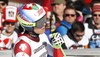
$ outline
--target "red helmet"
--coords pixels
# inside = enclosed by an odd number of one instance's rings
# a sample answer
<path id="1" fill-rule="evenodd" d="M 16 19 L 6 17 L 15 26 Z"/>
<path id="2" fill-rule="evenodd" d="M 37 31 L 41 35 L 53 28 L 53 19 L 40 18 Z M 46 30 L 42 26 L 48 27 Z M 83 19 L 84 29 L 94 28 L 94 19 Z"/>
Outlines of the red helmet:
<path id="1" fill-rule="evenodd" d="M 17 18 L 20 24 L 27 30 L 33 30 L 33 27 L 43 27 L 43 26 L 46 21 L 46 13 L 42 6 L 38 5 L 40 4 L 32 3 L 26 3 L 28 4 L 23 4 L 25 5 L 21 6 L 17 14 Z"/>

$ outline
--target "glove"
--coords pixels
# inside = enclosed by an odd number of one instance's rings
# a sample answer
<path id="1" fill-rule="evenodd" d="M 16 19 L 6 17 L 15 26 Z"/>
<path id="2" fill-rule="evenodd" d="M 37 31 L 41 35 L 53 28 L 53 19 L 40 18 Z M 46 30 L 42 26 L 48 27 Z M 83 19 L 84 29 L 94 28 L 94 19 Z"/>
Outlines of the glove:
<path id="1" fill-rule="evenodd" d="M 53 47 L 58 49 L 58 48 L 62 47 L 61 46 L 64 42 L 63 38 L 60 33 L 57 32 L 57 33 L 50 34 L 49 36 L 51 39 L 52 44 L 53 42 Z"/>

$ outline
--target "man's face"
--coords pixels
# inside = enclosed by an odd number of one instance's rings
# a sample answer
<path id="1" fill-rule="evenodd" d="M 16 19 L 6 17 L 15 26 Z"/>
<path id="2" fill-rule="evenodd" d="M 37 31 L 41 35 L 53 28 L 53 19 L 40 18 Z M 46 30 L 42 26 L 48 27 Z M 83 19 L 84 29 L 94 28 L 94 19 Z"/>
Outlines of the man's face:
<path id="1" fill-rule="evenodd" d="M 93 15 L 93 19 L 96 24 L 100 24 L 100 12 L 94 12 Z"/>
<path id="2" fill-rule="evenodd" d="M 54 12 L 58 15 L 62 13 L 63 13 L 64 10 L 66 6 L 62 4 L 54 4 L 53 7 L 53 12 Z"/>
<path id="3" fill-rule="evenodd" d="M 9 34 L 10 33 L 14 31 L 15 27 L 15 22 L 6 22 L 5 24 L 6 30 Z"/>
<path id="4" fill-rule="evenodd" d="M 69 23 L 73 23 L 75 21 L 76 17 L 76 15 L 75 10 L 71 9 L 67 9 L 65 12 L 64 17 L 65 21 L 67 21 Z"/>
<path id="5" fill-rule="evenodd" d="M 4 12 L 2 11 L 5 6 L 7 6 L 7 4 L 2 1 L 0 1 L 0 12 Z"/>
<path id="6" fill-rule="evenodd" d="M 79 41 L 83 38 L 84 32 L 80 32 L 78 31 L 72 34 L 74 35 L 74 36 L 77 41 Z"/>
<path id="7" fill-rule="evenodd" d="M 46 23 L 44 23 L 44 26 L 40 28 L 36 27 L 34 27 L 34 32 L 38 34 L 41 34 L 45 32 L 45 27 Z"/>

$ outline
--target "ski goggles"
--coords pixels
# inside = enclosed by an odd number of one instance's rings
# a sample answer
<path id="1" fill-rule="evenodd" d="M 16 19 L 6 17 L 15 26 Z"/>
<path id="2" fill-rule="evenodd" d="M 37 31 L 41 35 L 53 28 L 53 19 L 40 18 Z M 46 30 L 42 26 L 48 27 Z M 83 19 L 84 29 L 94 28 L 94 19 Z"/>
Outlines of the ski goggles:
<path id="1" fill-rule="evenodd" d="M 19 19 L 24 19 L 18 14 L 17 13 L 17 18 L 21 25 L 28 27 L 36 27 L 40 28 L 44 26 L 44 23 L 46 23 L 46 15 L 45 15 L 40 19 L 35 22 L 31 23 L 21 22 L 23 21 Z"/>
<path id="2" fill-rule="evenodd" d="M 42 18 L 35 22 L 36 24 L 35 28 L 36 27 L 43 27 L 44 25 L 45 22 L 46 24 L 46 15 L 42 17 Z"/>

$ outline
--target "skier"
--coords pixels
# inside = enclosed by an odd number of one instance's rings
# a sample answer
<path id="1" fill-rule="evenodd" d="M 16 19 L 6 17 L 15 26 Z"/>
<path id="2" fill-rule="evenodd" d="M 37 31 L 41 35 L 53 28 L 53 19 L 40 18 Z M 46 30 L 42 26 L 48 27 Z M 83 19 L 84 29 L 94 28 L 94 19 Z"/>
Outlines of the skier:
<path id="1" fill-rule="evenodd" d="M 58 57 L 58 53 L 59 55 L 59 57 L 63 57 L 63 53 L 61 52 L 60 45 L 64 42 L 62 37 L 59 33 L 55 33 L 54 38 L 52 38 L 53 44 L 54 45 L 51 45 L 47 37 L 44 33 L 45 32 L 46 18 L 46 14 L 42 6 L 39 5 L 35 3 L 29 3 L 25 4 L 22 6 L 17 14 L 17 18 L 19 22 L 21 25 L 25 30 L 24 34 L 18 38 L 14 46 L 13 51 L 13 57 Z"/>

